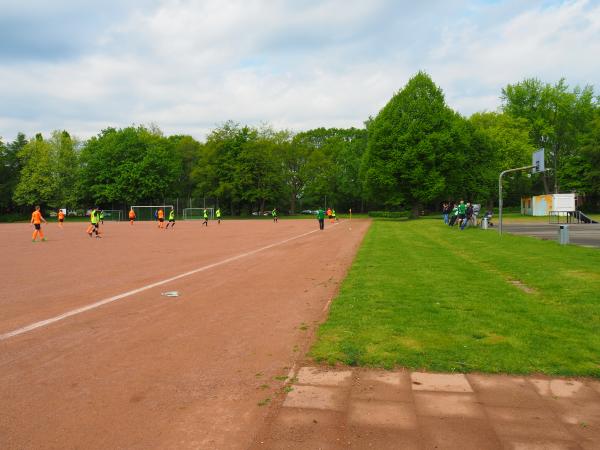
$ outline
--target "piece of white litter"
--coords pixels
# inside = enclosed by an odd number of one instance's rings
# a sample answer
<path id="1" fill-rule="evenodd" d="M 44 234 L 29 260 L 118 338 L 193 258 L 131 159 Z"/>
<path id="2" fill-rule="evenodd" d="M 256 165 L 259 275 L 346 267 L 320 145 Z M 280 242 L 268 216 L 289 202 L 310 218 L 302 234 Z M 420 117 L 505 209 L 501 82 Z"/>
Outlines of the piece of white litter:
<path id="1" fill-rule="evenodd" d="M 169 291 L 161 293 L 162 296 L 173 297 L 177 297 L 179 296 L 179 292 L 177 291 Z"/>

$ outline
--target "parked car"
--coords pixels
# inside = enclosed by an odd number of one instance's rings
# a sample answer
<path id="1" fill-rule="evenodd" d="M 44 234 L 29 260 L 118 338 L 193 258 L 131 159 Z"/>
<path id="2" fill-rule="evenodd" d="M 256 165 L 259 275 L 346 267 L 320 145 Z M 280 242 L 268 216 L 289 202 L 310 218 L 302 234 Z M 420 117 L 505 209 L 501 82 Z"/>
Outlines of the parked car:
<path id="1" fill-rule="evenodd" d="M 318 211 L 315 211 L 307 209 L 308 210 L 303 210 L 299 213 L 304 214 L 314 214 Z"/>

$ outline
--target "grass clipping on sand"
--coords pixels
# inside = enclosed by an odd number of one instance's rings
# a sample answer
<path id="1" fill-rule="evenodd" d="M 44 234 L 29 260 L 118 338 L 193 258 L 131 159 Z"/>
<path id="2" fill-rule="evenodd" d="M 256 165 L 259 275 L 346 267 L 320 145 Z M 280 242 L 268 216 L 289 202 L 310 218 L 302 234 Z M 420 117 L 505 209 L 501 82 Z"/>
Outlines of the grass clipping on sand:
<path id="1" fill-rule="evenodd" d="M 320 327 L 311 355 L 319 361 L 391 368 L 397 366 L 436 371 L 476 371 L 496 373 L 538 373 L 600 377 L 600 250 L 573 246 L 561 246 L 554 242 L 505 234 L 501 237 L 493 230 L 448 228 L 440 221 L 374 221 L 330 311 L 328 321 Z"/>

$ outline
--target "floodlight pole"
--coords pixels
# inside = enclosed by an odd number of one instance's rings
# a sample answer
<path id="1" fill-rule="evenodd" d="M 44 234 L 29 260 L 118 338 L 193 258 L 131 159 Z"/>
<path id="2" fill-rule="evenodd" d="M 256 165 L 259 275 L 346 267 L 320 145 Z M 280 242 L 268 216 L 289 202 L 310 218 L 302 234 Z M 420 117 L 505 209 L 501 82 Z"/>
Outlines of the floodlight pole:
<path id="1" fill-rule="evenodd" d="M 518 171 L 527 170 L 537 167 L 536 165 L 530 165 L 522 167 L 511 169 L 506 170 L 500 173 L 499 178 L 499 234 L 502 235 L 503 226 L 502 217 L 503 200 L 502 195 L 502 178 L 505 174 Z"/>

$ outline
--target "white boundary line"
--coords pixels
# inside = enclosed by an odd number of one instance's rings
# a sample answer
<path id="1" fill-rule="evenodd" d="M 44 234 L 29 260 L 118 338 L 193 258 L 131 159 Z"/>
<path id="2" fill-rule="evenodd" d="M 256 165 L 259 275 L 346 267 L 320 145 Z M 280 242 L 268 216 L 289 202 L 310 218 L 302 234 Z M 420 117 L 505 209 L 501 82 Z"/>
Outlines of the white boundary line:
<path id="1" fill-rule="evenodd" d="M 320 231 L 322 231 L 318 229 L 290 238 L 244 253 L 193 270 L 147 285 L 99 301 L 64 313 L 54 317 L 34 323 L 0 335 L 0 341 L 32 331 L 38 328 L 44 327 L 72 316 L 80 314 L 99 307 L 145 291 L 197 273 L 247 257 L 257 253 L 286 243 Z"/>

